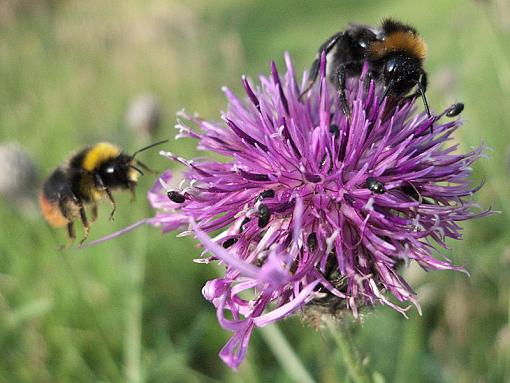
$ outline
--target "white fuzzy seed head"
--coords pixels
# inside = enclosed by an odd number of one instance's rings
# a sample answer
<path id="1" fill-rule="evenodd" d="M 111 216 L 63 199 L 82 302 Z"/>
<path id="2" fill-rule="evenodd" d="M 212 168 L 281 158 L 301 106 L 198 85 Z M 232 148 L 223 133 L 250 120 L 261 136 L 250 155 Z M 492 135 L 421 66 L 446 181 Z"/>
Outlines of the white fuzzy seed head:
<path id="1" fill-rule="evenodd" d="M 135 98 L 129 105 L 126 114 L 126 123 L 129 128 L 138 135 L 145 136 L 150 136 L 156 133 L 160 126 L 161 118 L 161 106 L 157 99 L 153 95 L 147 94 Z"/>
<path id="2" fill-rule="evenodd" d="M 11 201 L 19 201 L 33 195 L 37 188 L 37 173 L 35 165 L 33 161 L 23 148 L 19 144 L 11 142 L 0 143 L 0 195 L 5 198 Z"/>

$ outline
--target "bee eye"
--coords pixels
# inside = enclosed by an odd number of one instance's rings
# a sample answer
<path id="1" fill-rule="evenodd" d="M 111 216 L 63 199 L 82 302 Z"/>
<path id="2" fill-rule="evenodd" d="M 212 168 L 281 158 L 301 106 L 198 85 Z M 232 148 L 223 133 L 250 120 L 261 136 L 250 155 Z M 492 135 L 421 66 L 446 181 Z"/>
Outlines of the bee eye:
<path id="1" fill-rule="evenodd" d="M 113 174 L 115 172 L 115 168 L 113 167 L 107 167 L 105 170 L 105 172 L 109 174 Z"/>

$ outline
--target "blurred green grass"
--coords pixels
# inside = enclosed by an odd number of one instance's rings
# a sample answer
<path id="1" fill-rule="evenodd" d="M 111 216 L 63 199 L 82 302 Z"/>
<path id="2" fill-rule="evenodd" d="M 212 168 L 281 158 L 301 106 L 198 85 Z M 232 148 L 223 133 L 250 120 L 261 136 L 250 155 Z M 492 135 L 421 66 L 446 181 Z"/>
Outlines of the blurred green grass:
<path id="1" fill-rule="evenodd" d="M 483 141 L 490 147 L 489 156 L 474 167 L 476 179 L 487 182 L 477 201 L 503 213 L 465 224 L 465 240 L 444 254 L 467 267 L 472 277 L 452 272 L 425 273 L 411 268 L 407 273 L 422 300 L 423 317 L 411 310 L 410 321 L 384 307 L 367 314 L 362 326 L 354 326 L 354 336 L 369 370 L 379 372 L 389 382 L 510 382 L 510 265 L 508 153 L 510 117 L 510 10 L 505 1 L 431 1 L 419 3 L 396 0 L 380 2 L 360 1 L 214 1 L 53 1 L 39 2 L 27 0 L 0 2 L 0 141 L 18 141 L 31 153 L 43 176 L 82 144 L 108 139 L 134 151 L 141 143 L 125 127 L 124 116 L 129 100 L 146 91 L 155 95 L 163 106 L 163 127 L 157 138 L 173 137 L 174 113 L 183 107 L 207 118 L 218 118 L 225 105 L 220 89 L 224 84 L 239 92 L 241 73 L 253 77 L 268 72 L 268 62 L 273 59 L 281 65 L 284 50 L 292 54 L 298 71 L 308 67 L 320 42 L 352 21 L 374 24 L 389 15 L 415 24 L 430 46 L 426 66 L 431 82 L 428 95 L 433 108 L 438 110 L 458 100 L 465 103 L 464 126 L 456 135 L 465 151 Z M 95 248 L 57 252 L 66 235 L 49 229 L 34 210 L 21 210 L 4 200 L 0 205 L 0 379 L 9 382 L 184 382 L 238 382 L 293 381 L 270 352 L 262 337 L 256 331 L 246 362 L 236 374 L 228 370 L 216 355 L 229 336 L 217 324 L 213 307 L 202 298 L 200 290 L 206 280 L 215 276 L 215 269 L 191 262 L 190 249 L 199 254 L 191 241 L 145 228 Z M 312 376 L 319 382 L 349 381 L 333 342 L 293 317 L 281 324 L 282 330 Z M 142 179 L 136 204 L 130 204 L 128 196 L 118 196 L 120 209 L 113 224 L 107 220 L 109 206 L 101 206 L 99 221 L 92 227 L 91 238 L 98 238 L 152 213 L 143 197 L 151 182 L 151 176 Z M 189 157 L 196 154 L 191 141 L 170 141 L 169 150 Z M 149 151 L 142 158 L 156 168 L 163 169 L 168 163 Z M 34 190 L 41 180 L 34 180 Z"/>

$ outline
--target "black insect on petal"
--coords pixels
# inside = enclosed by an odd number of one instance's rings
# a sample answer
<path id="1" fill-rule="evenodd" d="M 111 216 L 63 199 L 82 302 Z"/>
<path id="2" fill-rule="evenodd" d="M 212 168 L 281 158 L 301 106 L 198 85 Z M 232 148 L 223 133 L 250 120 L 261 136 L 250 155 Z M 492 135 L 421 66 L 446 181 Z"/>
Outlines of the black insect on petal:
<path id="1" fill-rule="evenodd" d="M 238 238 L 232 237 L 223 242 L 222 246 L 224 247 L 222 248 L 228 248 L 234 245 L 238 240 Z"/>
<path id="2" fill-rule="evenodd" d="M 267 206 L 263 204 L 260 204 L 258 209 L 259 211 L 259 215 L 258 224 L 259 228 L 264 228 L 268 224 L 270 220 L 271 214 Z"/>
<path id="3" fill-rule="evenodd" d="M 256 201 L 257 202 L 262 200 L 263 199 L 270 198 L 274 198 L 275 194 L 275 191 L 271 189 L 269 189 L 262 192 L 257 196 Z"/>
<path id="4" fill-rule="evenodd" d="M 368 177 L 366 181 L 366 187 L 371 191 L 376 194 L 383 194 L 385 193 L 385 189 L 384 184 L 380 181 L 373 177 Z"/>
<path id="5" fill-rule="evenodd" d="M 186 200 L 184 195 L 176 191 L 169 190 L 167 193 L 168 198 L 173 202 L 181 204 L 185 202 L 185 200 Z"/>
<path id="6" fill-rule="evenodd" d="M 271 189 L 270 189 L 263 191 L 260 195 L 260 196 L 262 199 L 267 198 L 273 198 L 275 195 L 275 191 Z"/>
<path id="7" fill-rule="evenodd" d="M 340 133 L 339 126 L 335 124 L 331 124 L 329 128 L 329 132 L 336 138 L 338 137 Z"/>
<path id="8" fill-rule="evenodd" d="M 309 234 L 307 238 L 307 246 L 310 251 L 313 252 L 316 250 L 318 245 L 316 233 L 314 232 L 313 232 Z"/>
<path id="9" fill-rule="evenodd" d="M 463 110 L 464 108 L 464 104 L 460 102 L 452 105 L 450 107 L 446 113 L 446 116 L 449 117 L 455 117 L 459 115 Z"/>

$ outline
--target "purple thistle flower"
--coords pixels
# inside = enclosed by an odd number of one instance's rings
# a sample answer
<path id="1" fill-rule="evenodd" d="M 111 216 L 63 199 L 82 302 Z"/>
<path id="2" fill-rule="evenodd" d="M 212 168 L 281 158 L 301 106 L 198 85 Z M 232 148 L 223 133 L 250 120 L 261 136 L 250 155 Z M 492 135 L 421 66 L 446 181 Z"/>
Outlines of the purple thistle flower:
<path id="1" fill-rule="evenodd" d="M 180 112 L 178 121 L 179 137 L 198 139 L 198 149 L 215 153 L 227 158 L 223 161 L 203 158 L 188 160 L 168 152 L 161 152 L 164 156 L 185 166 L 187 170 L 179 187 L 175 189 L 169 187 L 171 172 L 164 172 L 149 193 L 149 200 L 158 211 L 156 216 L 145 221 L 168 231 L 187 224 L 191 229 L 182 234 L 194 234 L 211 256 L 197 260 L 204 263 L 217 260 L 226 266 L 224 276 L 207 282 L 203 290 L 204 297 L 215 305 L 220 326 L 235 333 L 219 354 L 224 362 L 232 368 L 238 367 L 245 357 L 253 328 L 265 326 L 295 313 L 306 305 L 324 304 L 351 311 L 356 317 L 360 307 L 383 303 L 404 314 L 407 309 L 397 302 L 411 302 L 419 309 L 415 293 L 398 272 L 399 264 L 415 261 L 426 270 L 463 269 L 435 253 L 435 246 L 446 248 L 445 238 L 461 239 L 461 228 L 457 222 L 486 214 L 472 211 L 478 206 L 469 199 L 480 187 L 470 187 L 471 164 L 482 155 L 482 147 L 465 154 L 458 153 L 458 144 L 452 143 L 452 133 L 461 125 L 459 120 L 438 123 L 446 112 L 430 118 L 424 113 L 415 113 L 414 100 L 408 99 L 385 111 L 386 100 L 379 106 L 383 88 L 372 82 L 367 90 L 363 82 L 366 70 L 359 79 L 350 79 L 347 91 L 352 117 L 348 120 L 339 109 L 336 93 L 325 77 L 325 57 L 322 58 L 319 83 L 302 103 L 299 94 L 307 79 L 305 74 L 300 87 L 296 82 L 290 57 L 286 56 L 287 73 L 281 78 L 273 62 L 270 77 L 260 77 L 260 86 L 254 87 L 244 76 L 242 80 L 248 98 L 243 101 L 225 88 L 229 110 L 222 115 L 222 123 L 211 122 Z M 219 232 L 212 238 L 206 233 Z"/>

